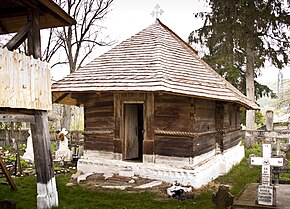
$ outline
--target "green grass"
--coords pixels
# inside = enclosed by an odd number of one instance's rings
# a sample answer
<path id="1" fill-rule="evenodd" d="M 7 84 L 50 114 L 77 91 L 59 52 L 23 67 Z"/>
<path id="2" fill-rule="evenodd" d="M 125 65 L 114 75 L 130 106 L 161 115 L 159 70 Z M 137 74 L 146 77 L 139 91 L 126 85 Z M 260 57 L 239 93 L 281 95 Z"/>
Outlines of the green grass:
<path id="1" fill-rule="evenodd" d="M 172 198 L 168 198 L 164 191 L 156 192 L 148 192 L 133 190 L 126 191 L 112 190 L 108 190 L 96 188 L 85 188 L 80 185 L 69 187 L 65 186 L 70 178 L 70 174 L 64 174 L 57 176 L 57 185 L 59 197 L 59 209 L 88 209 L 92 208 L 113 209 L 157 209 L 208 209 L 212 209 L 216 207 L 212 202 L 213 189 L 209 188 L 197 191 L 194 200 L 179 201 Z M 249 153 L 253 153 L 258 154 L 259 147 L 256 147 L 250 150 L 247 150 L 245 159 L 238 165 L 233 167 L 233 169 L 227 174 L 215 180 L 215 183 L 222 184 L 226 184 L 231 186 L 230 190 L 232 194 L 237 195 L 247 183 L 257 182 L 260 175 L 260 171 L 258 167 L 253 168 L 249 168 L 247 161 L 247 157 Z M 28 209 L 36 208 L 36 179 L 33 175 L 28 177 L 21 177 L 14 179 L 18 189 L 17 191 L 12 191 L 8 186 L 0 185 L 0 199 L 11 199 L 16 201 L 17 208 Z M 6 180 L 2 178 L 0 182 Z"/>
<path id="2" fill-rule="evenodd" d="M 257 156 L 261 155 L 260 154 L 260 146 L 256 143 L 252 148 L 246 149 L 245 158 L 237 165 L 233 167 L 230 171 L 230 172 L 223 176 L 219 177 L 216 181 L 222 184 L 226 184 L 231 186 L 230 191 L 233 195 L 237 195 L 244 187 L 246 184 L 258 182 L 260 177 L 260 168 L 261 167 L 257 166 L 253 168 L 250 168 L 247 161 L 250 154 L 254 154 Z"/>
<path id="3" fill-rule="evenodd" d="M 193 200 L 178 201 L 172 198 L 167 198 L 166 194 L 154 192 L 142 192 L 134 190 L 127 192 L 116 190 L 92 189 L 86 189 L 78 185 L 70 187 L 66 187 L 65 184 L 70 180 L 70 174 L 57 176 L 57 185 L 59 197 L 59 209 L 88 209 L 92 208 L 113 209 L 137 209 L 141 208 L 156 209 L 154 208 L 175 209 L 199 208 L 210 209 L 214 207 L 210 200 L 212 193 L 210 192 L 205 192 L 199 195 Z M 22 177 L 14 179 L 18 189 L 17 191 L 12 191 L 8 186 L 0 185 L 0 199 L 11 199 L 16 201 L 17 208 L 28 209 L 36 208 L 36 178 L 32 176 L 28 177 Z M 5 180 L 1 179 L 0 182 Z"/>

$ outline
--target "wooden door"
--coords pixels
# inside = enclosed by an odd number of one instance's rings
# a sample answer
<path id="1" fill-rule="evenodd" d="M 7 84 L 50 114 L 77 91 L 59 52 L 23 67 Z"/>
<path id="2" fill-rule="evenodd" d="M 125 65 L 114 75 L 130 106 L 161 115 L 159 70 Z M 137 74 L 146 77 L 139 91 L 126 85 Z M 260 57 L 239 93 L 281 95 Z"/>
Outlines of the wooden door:
<path id="1" fill-rule="evenodd" d="M 138 132 L 138 105 L 134 104 L 125 104 L 124 107 L 124 129 L 125 136 L 124 138 L 125 142 L 124 159 L 131 159 L 138 158 L 139 156 L 138 149 L 139 151 Z"/>

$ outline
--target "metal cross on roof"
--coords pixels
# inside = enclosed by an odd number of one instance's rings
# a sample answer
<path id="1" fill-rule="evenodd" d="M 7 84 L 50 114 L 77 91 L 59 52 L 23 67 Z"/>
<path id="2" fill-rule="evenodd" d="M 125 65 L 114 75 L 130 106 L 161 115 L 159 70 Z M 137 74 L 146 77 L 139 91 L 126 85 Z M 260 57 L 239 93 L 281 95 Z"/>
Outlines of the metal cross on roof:
<path id="1" fill-rule="evenodd" d="M 161 16 L 164 11 L 161 9 L 160 8 L 159 4 L 156 4 L 155 8 L 152 12 L 151 14 L 153 18 L 155 15 L 157 20 L 158 16 L 159 14 Z"/>

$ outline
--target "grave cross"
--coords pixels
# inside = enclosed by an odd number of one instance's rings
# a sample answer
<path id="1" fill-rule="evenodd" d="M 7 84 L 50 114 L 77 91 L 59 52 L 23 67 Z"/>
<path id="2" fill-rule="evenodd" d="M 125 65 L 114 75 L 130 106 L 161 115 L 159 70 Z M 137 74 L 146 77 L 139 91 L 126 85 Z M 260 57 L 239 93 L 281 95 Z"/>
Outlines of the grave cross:
<path id="1" fill-rule="evenodd" d="M 284 165 L 283 162 L 283 158 L 271 158 L 271 150 L 272 152 L 271 144 L 263 144 L 262 151 L 262 157 L 250 157 L 250 165 L 253 166 L 258 165 L 262 166 L 262 177 L 261 181 L 262 185 L 270 185 L 271 181 L 271 167 L 281 167 Z"/>
<path id="2" fill-rule="evenodd" d="M 156 4 L 155 9 L 156 10 L 153 10 L 151 14 L 153 18 L 156 14 L 156 18 L 157 20 L 159 14 L 161 16 L 162 15 L 164 11 L 161 9 L 160 8 L 159 4 Z"/>
<path id="3" fill-rule="evenodd" d="M 271 150 L 272 152 L 271 144 L 263 144 L 262 149 L 262 157 L 258 157 L 250 156 L 249 161 L 250 166 L 253 166 L 258 165 L 262 166 L 261 177 L 261 183 L 257 188 L 257 203 L 263 205 L 275 205 L 276 203 L 276 193 L 275 189 L 273 185 L 271 185 L 271 167 L 281 167 L 285 165 L 283 163 L 284 159 L 282 158 L 271 158 Z"/>

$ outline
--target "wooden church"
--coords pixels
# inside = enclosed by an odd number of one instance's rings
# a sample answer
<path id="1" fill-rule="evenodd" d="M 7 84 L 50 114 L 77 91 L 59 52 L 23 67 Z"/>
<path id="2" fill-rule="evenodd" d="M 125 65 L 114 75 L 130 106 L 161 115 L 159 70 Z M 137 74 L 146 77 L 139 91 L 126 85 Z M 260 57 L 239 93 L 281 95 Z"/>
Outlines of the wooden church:
<path id="1" fill-rule="evenodd" d="M 71 105 L 83 105 L 85 113 L 85 157 L 79 161 L 78 169 L 84 172 L 91 172 L 110 171 L 115 172 L 119 169 L 130 169 L 138 175 L 168 181 L 178 180 L 184 184 L 188 184 L 198 187 L 226 172 L 244 157 L 243 147 L 239 144 L 241 140 L 240 125 L 240 108 L 256 109 L 257 105 L 251 101 L 228 82 L 202 60 L 194 49 L 158 19 L 155 23 L 125 41 L 80 69 L 52 85 L 53 97 L 53 102 Z"/>

